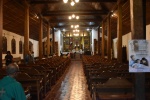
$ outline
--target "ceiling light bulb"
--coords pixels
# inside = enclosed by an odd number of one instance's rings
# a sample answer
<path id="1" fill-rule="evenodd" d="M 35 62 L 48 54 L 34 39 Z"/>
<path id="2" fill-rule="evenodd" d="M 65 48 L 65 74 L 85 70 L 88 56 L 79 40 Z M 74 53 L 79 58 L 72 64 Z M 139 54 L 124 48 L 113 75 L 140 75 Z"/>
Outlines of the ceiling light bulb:
<path id="1" fill-rule="evenodd" d="M 75 0 L 76 3 L 80 2 L 78 1 L 80 0 Z"/>
<path id="2" fill-rule="evenodd" d="M 73 25 L 71 25 L 71 28 L 73 28 Z"/>
<path id="3" fill-rule="evenodd" d="M 71 15 L 70 17 L 69 15 L 69 19 L 72 19 Z"/>
<path id="4" fill-rule="evenodd" d="M 67 3 L 69 1 L 67 0 L 63 0 L 64 3 Z"/>
<path id="5" fill-rule="evenodd" d="M 75 15 L 73 13 L 72 18 L 75 18 Z"/>
<path id="6" fill-rule="evenodd" d="M 71 6 L 74 6 L 75 2 L 73 1 L 71 1 L 70 5 L 71 3 Z"/>
<path id="7" fill-rule="evenodd" d="M 76 16 L 76 19 L 79 19 L 79 16 Z"/>

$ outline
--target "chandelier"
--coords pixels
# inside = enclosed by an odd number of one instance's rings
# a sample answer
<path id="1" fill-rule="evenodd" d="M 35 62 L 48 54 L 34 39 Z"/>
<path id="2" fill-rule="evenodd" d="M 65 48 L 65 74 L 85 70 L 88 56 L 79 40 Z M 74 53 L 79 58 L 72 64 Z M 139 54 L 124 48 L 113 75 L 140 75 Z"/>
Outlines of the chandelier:
<path id="1" fill-rule="evenodd" d="M 79 2 L 79 0 L 69 0 L 71 6 L 74 6 L 76 2 L 77 4 Z M 68 0 L 63 0 L 64 3 L 68 3 Z"/>
<path id="2" fill-rule="evenodd" d="M 79 16 L 77 16 L 73 14 L 67 18 L 70 20 L 73 19 L 79 19 Z"/>
<path id="3" fill-rule="evenodd" d="M 71 28 L 75 28 L 75 29 L 80 27 L 78 26 L 80 25 L 71 25 Z"/>
<path id="4" fill-rule="evenodd" d="M 76 29 L 74 30 L 72 31 L 74 32 L 80 32 L 80 30 Z"/>

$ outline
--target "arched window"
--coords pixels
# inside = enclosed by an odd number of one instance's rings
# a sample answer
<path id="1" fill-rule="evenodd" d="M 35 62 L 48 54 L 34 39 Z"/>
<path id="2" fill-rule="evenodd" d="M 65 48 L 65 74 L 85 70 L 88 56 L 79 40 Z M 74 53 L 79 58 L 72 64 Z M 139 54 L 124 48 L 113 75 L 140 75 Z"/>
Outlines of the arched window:
<path id="1" fill-rule="evenodd" d="M 12 40 L 11 39 L 11 44 L 12 54 L 16 54 L 16 39 L 15 41 L 14 36 Z"/>
<path id="2" fill-rule="evenodd" d="M 6 54 L 7 50 L 7 39 L 4 35 L 2 38 L 2 53 L 5 54 Z"/>
<path id="3" fill-rule="evenodd" d="M 20 53 L 21 55 L 23 50 L 22 49 L 23 45 L 21 39 L 19 42 L 19 55 Z"/>

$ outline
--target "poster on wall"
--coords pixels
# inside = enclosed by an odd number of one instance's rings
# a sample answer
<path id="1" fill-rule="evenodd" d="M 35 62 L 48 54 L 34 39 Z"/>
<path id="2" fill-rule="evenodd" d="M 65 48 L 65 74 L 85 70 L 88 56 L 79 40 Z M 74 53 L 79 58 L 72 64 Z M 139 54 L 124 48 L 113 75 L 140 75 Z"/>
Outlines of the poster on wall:
<path id="1" fill-rule="evenodd" d="M 129 43 L 129 72 L 150 72 L 150 41 L 146 40 L 130 40 Z"/>

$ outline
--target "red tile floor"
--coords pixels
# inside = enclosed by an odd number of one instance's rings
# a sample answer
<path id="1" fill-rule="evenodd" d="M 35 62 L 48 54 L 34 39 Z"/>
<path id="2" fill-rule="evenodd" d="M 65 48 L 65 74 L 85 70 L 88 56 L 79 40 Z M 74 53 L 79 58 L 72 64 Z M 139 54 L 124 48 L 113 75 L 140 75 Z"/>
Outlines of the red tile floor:
<path id="1" fill-rule="evenodd" d="M 86 79 L 83 72 L 82 65 L 82 61 L 72 61 L 69 67 L 69 68 L 56 84 L 57 85 L 53 86 L 51 91 L 49 92 L 44 100 L 91 100 L 90 94 L 87 88 Z"/>

